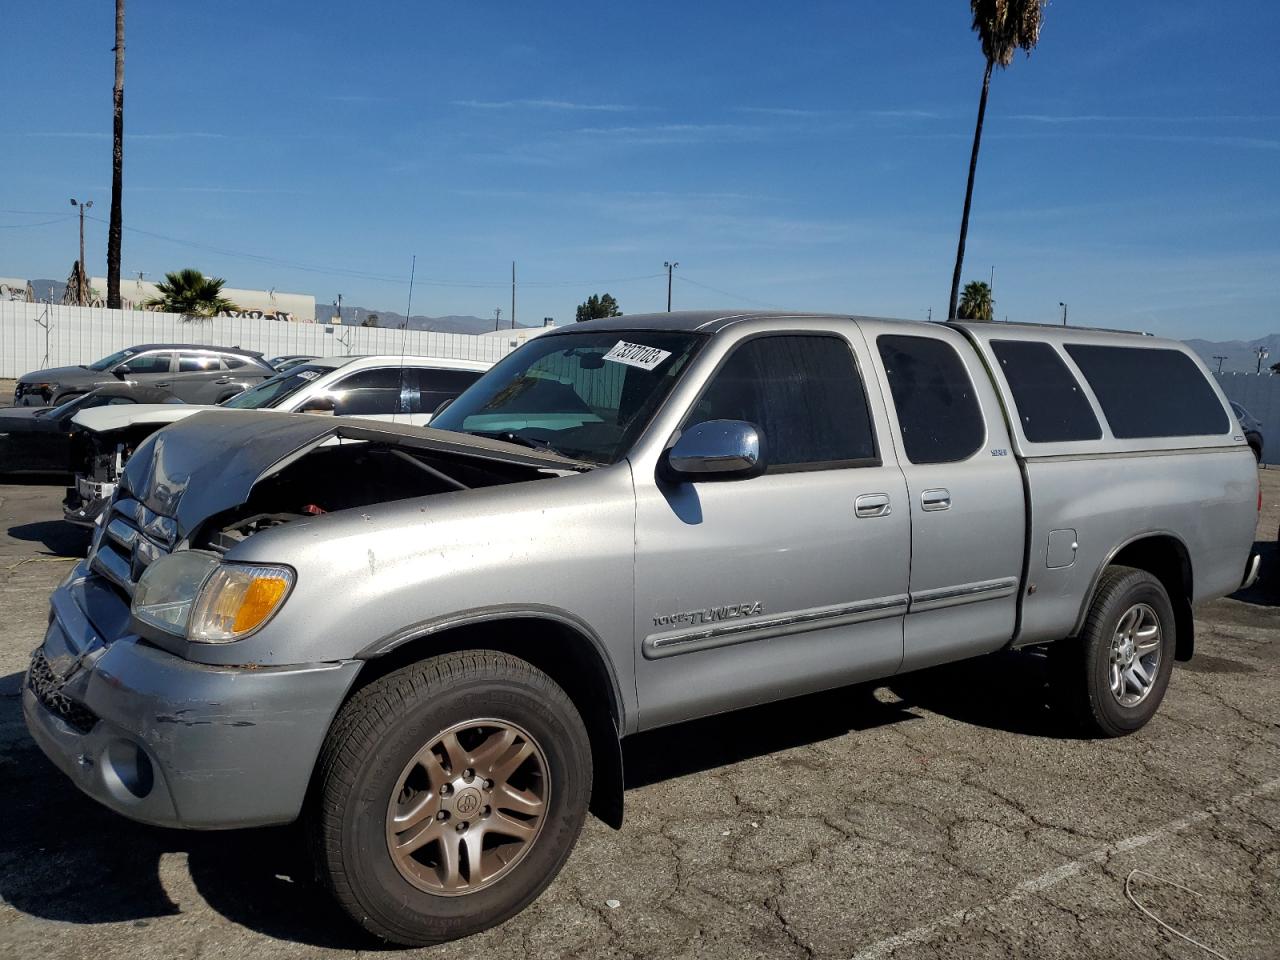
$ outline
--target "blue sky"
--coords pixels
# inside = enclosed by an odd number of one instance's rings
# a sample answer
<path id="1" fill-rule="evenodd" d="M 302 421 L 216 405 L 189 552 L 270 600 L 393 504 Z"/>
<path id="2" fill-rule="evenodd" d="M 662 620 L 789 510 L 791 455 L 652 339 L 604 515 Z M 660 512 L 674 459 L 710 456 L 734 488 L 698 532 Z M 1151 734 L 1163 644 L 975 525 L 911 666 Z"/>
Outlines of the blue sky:
<path id="1" fill-rule="evenodd" d="M 519 262 L 518 320 L 565 319 L 588 293 L 611 291 L 628 313 L 665 307 L 664 260 L 677 260 L 675 305 L 694 308 L 773 306 L 919 317 L 944 315 L 983 63 L 965 4 L 774 3 L 516 4 L 229 2 L 206 4 L 129 0 L 126 72 L 125 275 L 195 266 L 241 287 L 270 287 L 403 312 L 411 254 L 418 256 L 414 313 L 508 314 L 510 261 Z M 994 278 L 998 318 L 1054 322 L 1065 299 L 1073 321 L 1213 339 L 1250 338 L 1280 329 L 1280 6 L 1255 2 L 1232 17 L 1199 0 L 1061 0 L 1050 5 L 1039 49 L 993 78 L 964 278 Z M 110 171 L 112 4 L 18 0 L 8 6 L 0 86 L 5 92 L 0 177 L 0 275 L 65 277 L 77 249 L 70 195 L 95 200 L 88 232 L 90 270 L 104 274 Z"/>

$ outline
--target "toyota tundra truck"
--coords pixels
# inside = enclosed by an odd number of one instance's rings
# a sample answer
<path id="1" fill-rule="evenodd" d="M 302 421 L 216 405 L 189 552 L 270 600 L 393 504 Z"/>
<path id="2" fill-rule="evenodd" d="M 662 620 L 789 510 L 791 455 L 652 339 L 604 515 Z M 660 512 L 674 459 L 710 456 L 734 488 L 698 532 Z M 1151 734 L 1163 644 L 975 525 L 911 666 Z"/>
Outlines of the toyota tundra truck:
<path id="1" fill-rule="evenodd" d="M 44 752 L 80 789 L 122 815 L 151 824 L 207 830 L 306 821 L 320 878 L 354 920 L 385 941 L 423 945 L 465 936 L 508 919 L 538 896 L 567 860 L 588 810 L 621 827 L 623 737 L 686 720 L 1015 648 L 1044 649 L 1058 708 L 1089 737 L 1131 735 L 1150 720 L 1167 691 L 1174 662 L 1193 655 L 1193 606 L 1252 584 L 1258 483 L 1253 455 L 1219 388 L 1183 344 L 1136 334 L 1001 323 L 937 324 L 827 315 L 675 313 L 597 320 L 546 333 L 507 355 L 426 427 L 233 409 L 201 412 L 146 439 L 130 459 L 86 558 L 54 592 L 48 633 L 31 661 L 22 696 L 27 726 Z"/>

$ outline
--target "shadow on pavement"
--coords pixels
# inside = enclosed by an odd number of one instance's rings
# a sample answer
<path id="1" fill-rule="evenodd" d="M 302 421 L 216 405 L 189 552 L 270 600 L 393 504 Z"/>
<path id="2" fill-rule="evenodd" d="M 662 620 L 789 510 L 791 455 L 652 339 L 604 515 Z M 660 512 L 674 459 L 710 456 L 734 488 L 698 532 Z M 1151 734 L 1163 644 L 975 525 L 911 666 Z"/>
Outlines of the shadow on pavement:
<path id="1" fill-rule="evenodd" d="M 1042 653 L 1028 651 L 1000 653 L 898 676 L 885 681 L 885 685 L 900 697 L 906 706 L 916 706 L 963 723 L 1017 734 L 1062 739 L 1079 739 L 1079 734 L 1065 718 L 1051 709 L 1048 688 L 1048 669 L 1046 659 Z"/>
<path id="2" fill-rule="evenodd" d="M 51 555 L 62 557 L 82 557 L 86 555 L 91 539 L 90 531 L 72 525 L 62 520 L 47 520 L 14 525 L 8 528 L 8 536 L 14 540 L 42 544 Z"/>
<path id="3" fill-rule="evenodd" d="M 902 704 L 886 704 L 875 699 L 871 685 L 858 685 L 736 711 L 628 737 L 624 742 L 624 766 L 626 787 L 630 789 L 780 751 L 894 723 L 919 718 Z"/>
<path id="4" fill-rule="evenodd" d="M 299 827 L 199 833 L 150 827 L 125 820 L 80 793 L 43 755 L 27 735 L 21 715 L 21 673 L 0 678 L 0 862 L 0 899 L 34 917 L 76 924 L 140 922 L 181 912 L 160 881 L 160 860 L 165 853 L 185 854 L 190 875 L 204 901 L 228 920 L 268 936 L 318 947 L 358 950 L 379 947 L 333 906 L 315 880 Z M 903 700 L 888 704 L 876 698 L 873 684 L 848 687 L 695 721 L 628 738 L 624 745 L 628 789 L 803 745 L 918 718 L 918 706 L 973 724 L 1030 734 L 1056 736 L 1061 732 L 1040 701 L 1042 664 L 1025 655 L 996 657 L 896 678 L 887 685 Z"/>

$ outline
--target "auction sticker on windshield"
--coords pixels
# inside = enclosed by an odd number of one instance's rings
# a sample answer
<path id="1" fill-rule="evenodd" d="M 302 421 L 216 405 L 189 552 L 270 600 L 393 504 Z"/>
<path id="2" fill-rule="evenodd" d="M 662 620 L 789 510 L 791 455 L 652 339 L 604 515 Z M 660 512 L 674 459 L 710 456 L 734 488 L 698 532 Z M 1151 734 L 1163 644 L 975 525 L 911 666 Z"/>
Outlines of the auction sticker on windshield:
<path id="1" fill-rule="evenodd" d="M 607 353 L 603 355 L 603 359 L 651 371 L 671 356 L 671 352 L 657 348 L 623 341 L 619 341 Z"/>
<path id="2" fill-rule="evenodd" d="M 314 370 L 302 370 L 297 372 L 297 376 L 305 380 L 310 381 L 317 379 L 320 375 L 320 371 Z"/>

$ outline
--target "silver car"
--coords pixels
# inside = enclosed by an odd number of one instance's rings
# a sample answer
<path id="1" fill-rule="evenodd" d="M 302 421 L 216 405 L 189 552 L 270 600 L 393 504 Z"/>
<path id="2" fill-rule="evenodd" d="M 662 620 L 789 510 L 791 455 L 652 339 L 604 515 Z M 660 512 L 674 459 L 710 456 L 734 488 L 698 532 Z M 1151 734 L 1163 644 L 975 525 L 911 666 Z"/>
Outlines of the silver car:
<path id="1" fill-rule="evenodd" d="M 50 627 L 28 670 L 22 703 L 32 737 L 78 787 L 126 817 L 171 827 L 222 828 L 305 820 L 328 888 L 354 920 L 388 942 L 426 945 L 500 924 L 535 899 L 566 861 L 589 809 L 614 826 L 622 825 L 622 737 L 663 725 L 1010 648 L 1046 649 L 1057 710 L 1091 737 L 1133 734 L 1151 718 L 1165 694 L 1174 662 L 1194 652 L 1192 606 L 1254 581 L 1257 468 L 1222 393 L 1181 343 L 1118 333 L 1005 324 L 939 325 L 843 316 L 681 313 L 593 321 L 538 336 L 501 361 L 425 427 L 225 409 L 199 413 L 150 437 L 130 459 L 90 555 L 53 594 Z"/>

